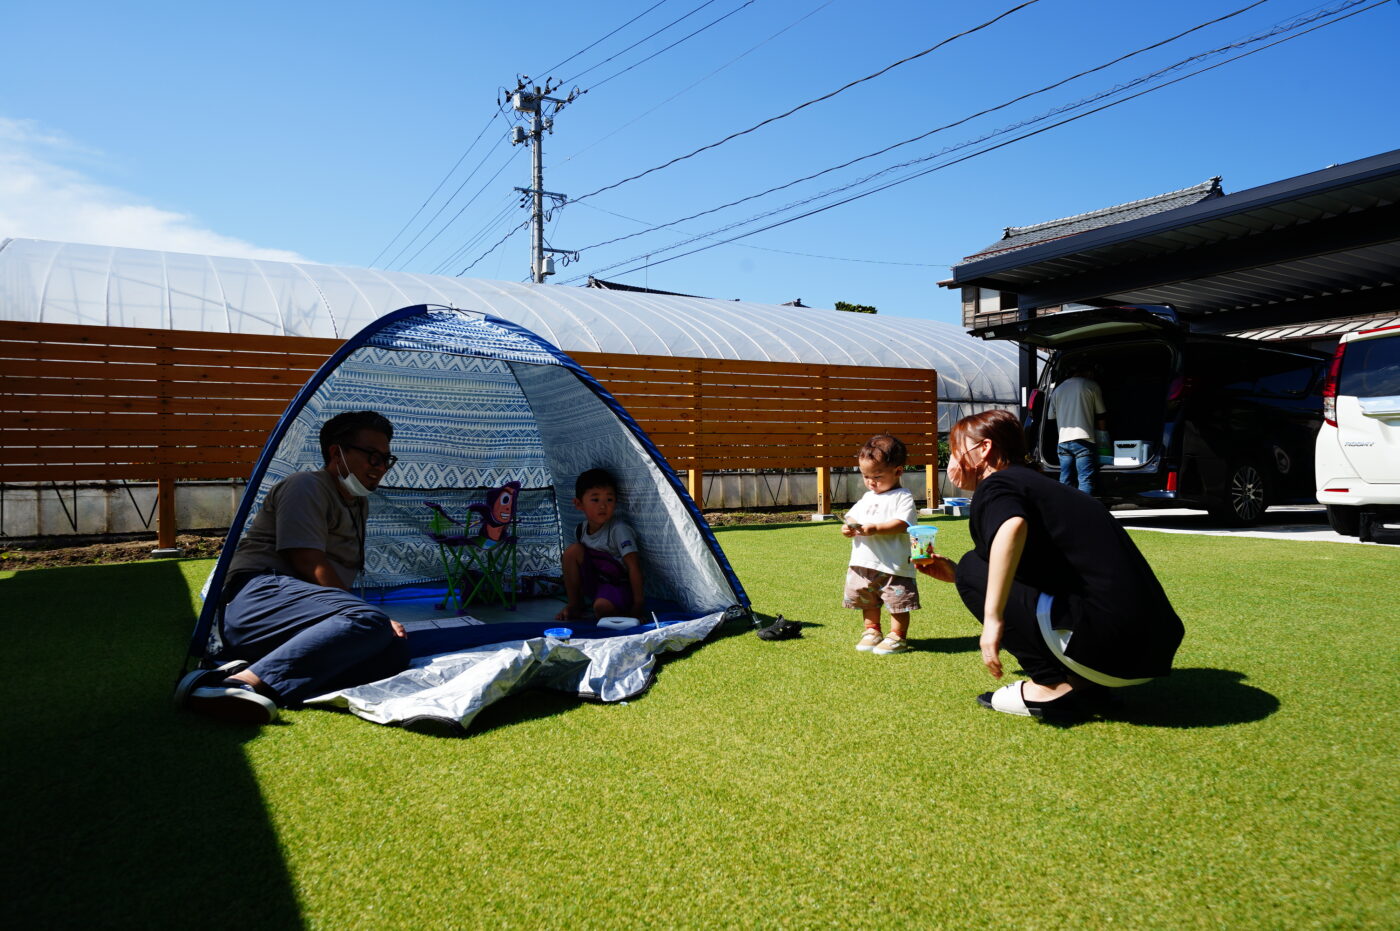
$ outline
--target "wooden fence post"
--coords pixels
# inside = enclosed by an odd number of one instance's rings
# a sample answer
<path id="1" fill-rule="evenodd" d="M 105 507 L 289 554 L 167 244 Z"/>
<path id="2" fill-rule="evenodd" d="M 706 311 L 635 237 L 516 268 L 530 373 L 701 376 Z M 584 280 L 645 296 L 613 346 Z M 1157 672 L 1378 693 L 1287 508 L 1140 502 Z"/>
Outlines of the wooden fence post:
<path id="1" fill-rule="evenodd" d="M 829 389 L 829 376 L 824 370 L 819 377 L 819 383 L 814 393 L 816 402 L 815 419 L 817 430 L 817 457 L 825 457 L 827 453 L 824 436 L 829 417 L 828 393 Z M 831 477 L 830 468 L 824 464 L 824 458 L 819 458 L 819 463 L 816 468 L 817 509 L 811 520 L 818 521 L 825 520 L 831 516 Z"/>
<path id="2" fill-rule="evenodd" d="M 182 553 L 176 544 L 177 536 L 174 467 L 173 463 L 167 461 L 159 464 L 157 484 L 157 544 L 151 555 L 160 556 L 177 556 Z M 172 345 L 158 345 L 158 350 L 156 391 L 158 407 L 158 426 L 168 436 L 173 434 L 172 401 L 173 392 L 171 374 L 175 351 Z M 159 460 L 161 450 L 155 449 L 152 454 Z"/>
<path id="3" fill-rule="evenodd" d="M 937 385 L 937 372 L 931 372 L 929 389 L 930 397 L 929 405 L 931 410 L 930 421 L 932 427 L 933 451 L 927 463 L 925 484 L 926 498 L 925 509 L 931 511 L 939 506 L 941 499 L 941 488 L 939 482 L 939 443 L 940 439 Z"/>
<path id="4" fill-rule="evenodd" d="M 692 359 L 686 362 L 690 377 L 690 387 L 691 407 L 690 418 L 693 430 L 691 435 L 693 443 L 692 449 L 695 465 L 688 470 L 687 482 L 688 486 L 687 491 L 697 508 L 703 511 L 704 505 L 704 475 L 705 463 L 703 455 L 704 397 L 700 361 Z"/>

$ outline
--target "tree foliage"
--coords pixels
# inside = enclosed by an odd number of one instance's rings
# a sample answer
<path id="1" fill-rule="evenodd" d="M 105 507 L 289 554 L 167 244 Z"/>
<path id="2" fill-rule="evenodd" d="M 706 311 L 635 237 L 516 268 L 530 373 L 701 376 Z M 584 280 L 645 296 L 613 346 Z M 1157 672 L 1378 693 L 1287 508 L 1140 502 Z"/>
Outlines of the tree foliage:
<path id="1" fill-rule="evenodd" d="M 878 312 L 876 306 L 851 303 L 843 301 L 836 301 L 834 307 L 837 311 L 842 311 L 860 313 L 875 314 Z"/>

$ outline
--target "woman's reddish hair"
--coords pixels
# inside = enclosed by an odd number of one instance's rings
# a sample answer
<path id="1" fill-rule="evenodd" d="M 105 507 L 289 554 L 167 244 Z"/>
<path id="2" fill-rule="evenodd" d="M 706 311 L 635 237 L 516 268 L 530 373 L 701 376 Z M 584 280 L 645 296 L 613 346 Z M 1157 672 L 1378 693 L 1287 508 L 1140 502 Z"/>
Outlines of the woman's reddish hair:
<path id="1" fill-rule="evenodd" d="M 985 461 L 994 469 L 1000 469 L 1013 464 L 1025 464 L 1028 458 L 1023 430 L 1017 417 L 1009 411 L 1002 409 L 994 409 L 964 417 L 953 426 L 949 440 L 951 449 L 959 449 L 963 444 L 964 436 L 977 443 L 990 439 L 991 446 Z"/>

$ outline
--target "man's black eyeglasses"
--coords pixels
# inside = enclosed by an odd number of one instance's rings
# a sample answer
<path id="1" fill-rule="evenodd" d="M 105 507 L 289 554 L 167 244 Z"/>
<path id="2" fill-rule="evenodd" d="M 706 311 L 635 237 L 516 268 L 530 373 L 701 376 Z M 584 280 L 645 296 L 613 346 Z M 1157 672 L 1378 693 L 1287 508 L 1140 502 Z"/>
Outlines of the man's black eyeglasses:
<path id="1" fill-rule="evenodd" d="M 378 467 L 382 465 L 387 469 L 391 468 L 399 461 L 397 456 L 390 454 L 384 454 L 376 450 L 353 445 L 349 444 L 345 444 L 347 448 L 354 449 L 363 453 L 367 456 L 370 467 Z"/>

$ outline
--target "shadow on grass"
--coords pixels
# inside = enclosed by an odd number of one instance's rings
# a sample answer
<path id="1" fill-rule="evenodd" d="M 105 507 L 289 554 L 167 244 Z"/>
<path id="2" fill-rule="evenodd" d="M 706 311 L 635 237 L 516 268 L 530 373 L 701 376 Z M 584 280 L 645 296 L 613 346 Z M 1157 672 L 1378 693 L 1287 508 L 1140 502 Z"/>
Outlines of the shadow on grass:
<path id="1" fill-rule="evenodd" d="M 948 654 L 970 652 L 979 652 L 979 638 L 975 636 L 963 637 L 921 638 L 910 637 L 908 641 L 914 650 Z"/>
<path id="2" fill-rule="evenodd" d="M 794 522 L 758 524 L 734 524 L 718 526 L 712 526 L 711 530 L 716 533 L 724 533 L 762 531 L 789 529 L 796 527 L 805 527 L 826 525 L 836 527 L 840 527 L 840 522 L 836 521 L 819 522 L 813 521 L 792 521 Z M 839 533 L 839 529 L 832 532 Z"/>
<path id="3" fill-rule="evenodd" d="M 1247 675 L 1236 671 L 1210 668 L 1174 669 L 1170 676 L 1124 690 L 1123 707 L 1113 718 L 1138 726 L 1178 728 L 1218 727 L 1259 721 L 1274 714 L 1280 706 L 1278 698 L 1271 693 L 1243 683 Z"/>
<path id="4" fill-rule="evenodd" d="M 259 788 L 245 759 L 243 744 L 258 732 L 224 726 L 174 711 L 168 698 L 193 622 L 189 587 L 177 561 L 23 571 L 1 582 L 7 662 L 0 684 L 7 713 L 5 758 L 7 915 L 15 927 L 156 927 L 190 920 L 206 927 L 301 927 L 300 911 Z"/>

